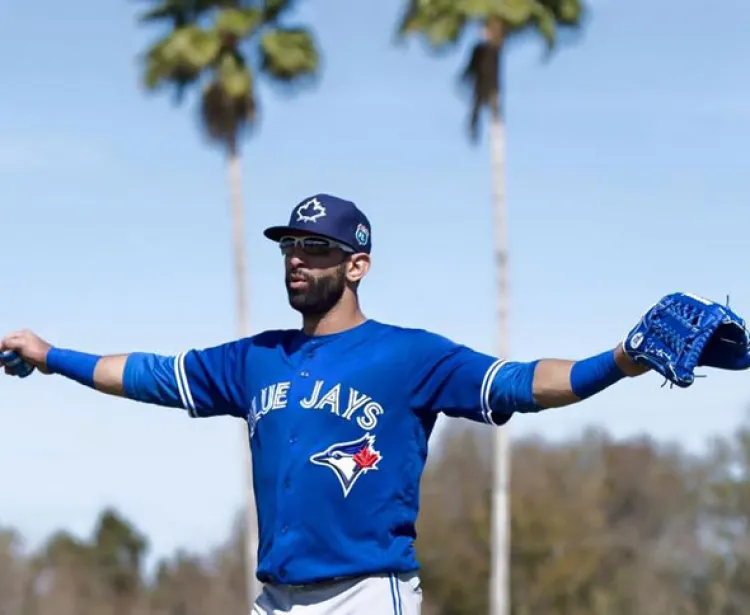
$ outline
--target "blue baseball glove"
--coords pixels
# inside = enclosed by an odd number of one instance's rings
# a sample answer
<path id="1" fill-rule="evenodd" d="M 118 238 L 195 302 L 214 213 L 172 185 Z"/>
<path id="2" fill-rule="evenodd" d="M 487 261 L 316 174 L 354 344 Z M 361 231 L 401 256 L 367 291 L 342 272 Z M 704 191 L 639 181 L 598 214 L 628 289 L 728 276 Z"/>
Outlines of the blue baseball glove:
<path id="1" fill-rule="evenodd" d="M 750 337 L 744 320 L 728 307 L 689 293 L 673 293 L 664 297 L 644 314 L 640 321 L 628 334 L 622 344 L 624 352 L 637 363 L 655 370 L 673 384 L 685 389 L 694 383 L 696 367 L 703 366 L 726 370 L 742 370 L 750 368 Z"/>

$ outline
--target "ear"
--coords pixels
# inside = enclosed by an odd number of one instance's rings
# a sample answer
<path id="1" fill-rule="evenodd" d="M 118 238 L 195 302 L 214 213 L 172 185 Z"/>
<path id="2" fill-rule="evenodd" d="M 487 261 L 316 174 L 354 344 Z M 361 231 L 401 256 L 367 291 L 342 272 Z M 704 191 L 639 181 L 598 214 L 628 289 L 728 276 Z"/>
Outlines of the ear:
<path id="1" fill-rule="evenodd" d="M 347 278 L 350 283 L 358 283 L 363 279 L 369 270 L 370 266 L 370 255 L 363 253 L 358 253 L 353 255 L 349 258 L 347 270 Z"/>

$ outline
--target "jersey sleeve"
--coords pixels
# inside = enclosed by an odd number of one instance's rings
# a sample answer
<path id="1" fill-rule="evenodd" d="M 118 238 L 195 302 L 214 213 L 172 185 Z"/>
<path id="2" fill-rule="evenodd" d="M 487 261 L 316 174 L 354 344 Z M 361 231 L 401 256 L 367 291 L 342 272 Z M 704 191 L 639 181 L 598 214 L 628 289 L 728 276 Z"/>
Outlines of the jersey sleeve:
<path id="1" fill-rule="evenodd" d="M 515 412 L 532 412 L 539 409 L 534 400 L 532 392 L 533 374 L 535 363 L 510 362 L 472 349 L 443 337 L 426 332 L 419 332 L 412 342 L 410 355 L 412 363 L 418 366 L 413 373 L 412 405 L 418 412 L 437 413 L 498 426 L 507 423 Z"/>
<path id="2" fill-rule="evenodd" d="M 194 349 L 172 356 L 167 356 L 148 353 L 131 353 L 127 360 L 123 377 L 125 396 L 133 400 L 165 406 L 183 408 L 193 417 L 210 417 L 226 415 L 242 418 L 247 417 L 248 407 L 245 385 L 249 366 L 251 345 L 246 339 L 203 349 Z"/>

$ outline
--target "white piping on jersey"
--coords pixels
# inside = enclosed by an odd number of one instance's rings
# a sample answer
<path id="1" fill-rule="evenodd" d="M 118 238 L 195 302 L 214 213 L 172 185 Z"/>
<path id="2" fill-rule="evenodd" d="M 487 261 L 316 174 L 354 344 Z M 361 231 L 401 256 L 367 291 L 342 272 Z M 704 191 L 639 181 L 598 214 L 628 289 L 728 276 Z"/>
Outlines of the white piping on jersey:
<path id="1" fill-rule="evenodd" d="M 196 415 L 194 402 L 185 371 L 185 357 L 186 353 L 181 353 L 175 357 L 174 366 L 175 374 L 179 395 L 184 408 L 188 411 L 191 417 L 195 417 Z"/>
<path id="2" fill-rule="evenodd" d="M 486 423 L 495 425 L 495 423 L 492 419 L 492 414 L 493 410 L 490 406 L 490 393 L 493 382 L 499 370 L 507 361 L 500 359 L 491 365 L 485 374 L 483 380 L 480 390 L 480 400 L 483 418 Z"/>

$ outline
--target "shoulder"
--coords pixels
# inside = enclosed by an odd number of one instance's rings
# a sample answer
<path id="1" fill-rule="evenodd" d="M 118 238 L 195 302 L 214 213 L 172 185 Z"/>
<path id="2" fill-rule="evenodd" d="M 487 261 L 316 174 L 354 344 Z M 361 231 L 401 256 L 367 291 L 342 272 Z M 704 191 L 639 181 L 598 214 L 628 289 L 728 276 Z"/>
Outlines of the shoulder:
<path id="1" fill-rule="evenodd" d="M 245 355 L 262 350 L 276 349 L 283 346 L 294 334 L 294 330 L 267 330 L 257 334 L 227 341 L 222 342 L 210 347 L 204 348 L 196 348 L 192 351 L 201 354 L 221 354 L 228 357 L 238 358 Z"/>
<path id="2" fill-rule="evenodd" d="M 299 338 L 299 330 L 289 329 L 275 329 L 263 331 L 248 337 L 237 340 L 237 349 L 236 354 L 246 359 L 255 363 L 259 361 L 265 362 L 270 360 L 274 357 L 280 357 L 285 355 L 292 351 L 296 344 Z"/>
<path id="3" fill-rule="evenodd" d="M 429 355 L 435 353 L 440 354 L 452 352 L 462 347 L 462 345 L 443 335 L 421 328 L 394 325 L 390 324 L 378 323 L 378 329 L 382 334 L 382 338 L 385 343 L 389 343 L 411 354 L 412 352 L 420 356 Z"/>
<path id="4" fill-rule="evenodd" d="M 269 348 L 275 348 L 284 345 L 300 332 L 295 329 L 275 329 L 273 330 L 267 330 L 238 341 L 245 342 L 248 347 Z"/>

